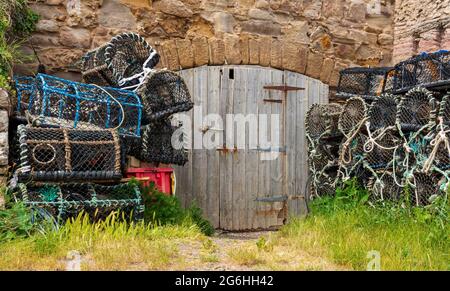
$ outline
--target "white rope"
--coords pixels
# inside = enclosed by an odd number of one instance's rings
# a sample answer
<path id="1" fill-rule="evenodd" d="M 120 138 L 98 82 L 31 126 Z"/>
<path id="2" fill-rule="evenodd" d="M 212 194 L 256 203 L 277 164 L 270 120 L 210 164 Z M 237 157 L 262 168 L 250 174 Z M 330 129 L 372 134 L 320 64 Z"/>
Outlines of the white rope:
<path id="1" fill-rule="evenodd" d="M 121 112 L 122 117 L 121 120 L 120 124 L 114 128 L 112 129 L 115 130 L 116 130 L 121 127 L 123 123 L 125 118 L 125 114 L 124 109 L 121 103 L 106 90 L 103 88 L 95 84 L 90 84 L 106 93 L 114 101 L 119 105 Z"/>
<path id="2" fill-rule="evenodd" d="M 425 173 L 429 172 L 432 166 L 434 160 L 438 152 L 441 143 L 444 143 L 444 146 L 447 150 L 449 157 L 450 155 L 450 143 L 447 137 L 447 132 L 449 134 L 450 130 L 445 131 L 444 128 L 443 122 L 443 118 L 439 116 L 439 124 L 438 126 L 440 129 L 436 136 L 430 143 L 430 145 L 434 147 L 428 158 L 425 162 L 423 166 L 423 170 Z"/>
<path id="3" fill-rule="evenodd" d="M 364 145 L 364 150 L 367 154 L 368 153 L 372 152 L 375 146 L 375 145 L 379 148 L 385 150 L 393 150 L 397 148 L 397 146 L 391 147 L 387 147 L 383 146 L 375 141 L 381 138 L 382 138 L 387 131 L 392 129 L 395 127 L 390 126 L 385 128 L 375 137 L 372 136 L 372 132 L 370 130 L 370 123 L 368 120 L 365 124 L 367 129 L 368 137 L 368 139 Z"/>
<path id="4" fill-rule="evenodd" d="M 118 81 L 119 86 L 123 86 L 124 85 L 128 82 L 137 79 L 139 79 L 139 83 L 135 85 L 124 87 L 121 89 L 129 90 L 133 89 L 134 93 L 135 92 L 142 86 L 148 75 L 155 71 L 155 70 L 151 68 L 147 68 L 148 63 L 154 58 L 157 54 L 156 50 L 153 50 L 153 51 L 144 63 L 143 65 L 142 72 L 127 78 L 122 78 L 122 79 Z"/>

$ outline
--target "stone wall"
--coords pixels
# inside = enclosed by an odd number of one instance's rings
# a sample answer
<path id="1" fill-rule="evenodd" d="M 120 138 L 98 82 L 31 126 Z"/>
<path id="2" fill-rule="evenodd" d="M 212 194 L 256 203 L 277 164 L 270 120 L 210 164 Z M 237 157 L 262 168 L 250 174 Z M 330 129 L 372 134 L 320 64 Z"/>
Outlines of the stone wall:
<path id="1" fill-rule="evenodd" d="M 0 186 L 5 185 L 6 179 L 8 172 L 8 164 L 9 146 L 8 137 L 9 121 L 10 103 L 10 99 L 8 93 L 4 90 L 0 88 Z M 2 191 L 0 191 L 0 209 L 2 208 L 4 203 L 4 199 Z"/>
<path id="2" fill-rule="evenodd" d="M 361 65 L 383 66 L 391 65 L 393 38 L 393 1 L 387 0 L 212 0 L 153 0 L 40 0 L 31 7 L 42 16 L 32 40 L 40 60 L 53 73 L 72 78 L 79 78 L 78 61 L 83 54 L 107 41 L 115 34 L 126 31 L 134 31 L 144 36 L 162 55 L 160 66 L 172 69 L 188 68 L 203 65 L 244 64 L 267 66 L 294 71 L 319 79 L 333 86 L 337 84 L 339 70 L 348 66 Z M 22 65 L 16 69 L 22 72 L 36 67 Z M 31 48 L 24 48 L 31 53 Z"/>
<path id="3" fill-rule="evenodd" d="M 450 50 L 450 0 L 396 0 L 395 5 L 395 20 L 394 62 L 401 61 L 414 55 L 421 52 L 432 52 L 441 49 L 445 49 Z"/>

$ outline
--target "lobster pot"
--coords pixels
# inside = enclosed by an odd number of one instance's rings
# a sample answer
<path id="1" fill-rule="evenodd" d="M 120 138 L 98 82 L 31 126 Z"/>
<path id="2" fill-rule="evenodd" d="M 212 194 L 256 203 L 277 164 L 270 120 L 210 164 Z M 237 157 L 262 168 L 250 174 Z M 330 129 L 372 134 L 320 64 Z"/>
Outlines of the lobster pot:
<path id="1" fill-rule="evenodd" d="M 341 145 L 339 159 L 339 165 L 341 169 L 345 171 L 346 177 L 343 178 L 350 178 L 352 173 L 356 170 L 358 165 L 362 163 L 365 154 L 364 147 L 367 140 L 367 136 L 361 133 L 358 133 L 352 138 L 346 141 Z"/>
<path id="2" fill-rule="evenodd" d="M 16 114 L 20 116 L 24 116 L 26 110 L 30 110 L 33 103 L 36 97 L 36 88 L 35 79 L 32 77 L 14 77 L 14 81 L 17 94 L 17 104 L 15 108 Z"/>
<path id="3" fill-rule="evenodd" d="M 82 82 L 90 84 L 95 84 L 101 86 L 114 86 L 112 71 L 108 67 L 105 61 L 105 50 L 107 46 L 105 45 L 93 51 L 91 51 L 85 54 L 82 59 L 81 69 L 82 73 Z"/>
<path id="4" fill-rule="evenodd" d="M 337 104 L 315 104 L 310 107 L 307 113 L 305 122 L 306 124 L 306 133 L 312 140 L 317 140 L 323 137 L 332 137 L 341 135 L 338 129 L 337 124 L 339 116 L 342 111 L 342 107 Z"/>
<path id="5" fill-rule="evenodd" d="M 444 171 L 450 171 L 450 150 L 447 146 L 445 140 L 441 140 L 440 142 L 435 143 L 427 140 L 426 152 L 425 156 L 427 159 L 427 161 L 431 163 L 431 167 L 434 167 L 439 170 Z M 450 142 L 450 132 L 444 132 L 446 140 Z M 433 140 L 440 131 L 441 130 L 437 129 L 433 138 Z"/>
<path id="6" fill-rule="evenodd" d="M 311 200 L 322 197 L 329 196 L 335 196 L 336 188 L 334 183 L 336 178 L 336 173 L 318 173 L 311 176 L 310 180 L 311 179 L 309 187 L 309 199 Z"/>
<path id="7" fill-rule="evenodd" d="M 193 103 L 188 89 L 182 77 L 174 72 L 167 70 L 158 70 L 148 75 L 141 86 L 137 89 L 136 93 L 142 98 L 146 117 L 149 121 L 153 121 L 166 118 L 175 113 L 187 111 L 193 108 Z"/>
<path id="8" fill-rule="evenodd" d="M 397 184 L 394 179 L 394 174 L 387 171 L 382 173 L 380 177 L 372 177 L 369 182 L 368 189 L 370 192 L 370 199 L 373 201 L 399 201 L 404 190 L 404 189 Z M 397 178 L 401 176 L 397 174 Z"/>
<path id="9" fill-rule="evenodd" d="M 150 163 L 158 163 L 180 165 L 184 165 L 188 160 L 187 152 L 184 147 L 184 143 L 185 136 L 180 127 L 172 126 L 169 120 L 160 120 L 162 121 L 154 122 L 144 127 L 143 131 L 142 142 L 139 153 L 135 156 L 142 161 Z"/>
<path id="10" fill-rule="evenodd" d="M 339 130 L 347 137 L 351 136 L 354 132 L 359 130 L 363 127 L 362 122 L 367 116 L 367 107 L 365 101 L 361 98 L 357 97 L 353 97 L 348 99 L 345 104 L 339 117 L 338 126 Z"/>
<path id="11" fill-rule="evenodd" d="M 443 123 L 446 127 L 450 127 L 450 95 L 448 94 L 444 96 L 440 105 L 440 109 L 438 117 L 441 118 L 442 118 Z"/>
<path id="12" fill-rule="evenodd" d="M 428 129 L 435 125 L 437 105 L 432 93 L 426 89 L 418 87 L 410 90 L 407 94 L 402 97 L 399 103 L 397 111 L 397 123 L 402 132 L 414 131 L 418 131 L 421 129 Z"/>
<path id="13" fill-rule="evenodd" d="M 398 154 L 395 149 L 401 144 L 400 139 L 395 135 L 393 131 L 389 131 L 382 133 L 382 129 L 380 129 L 372 133 L 373 136 L 381 136 L 376 140 L 376 144 L 370 145 L 372 148 L 367 148 L 369 145 L 365 146 L 365 160 L 367 164 L 371 169 L 376 170 L 385 169 L 390 166 L 392 166 L 392 163 L 395 157 L 394 153 Z"/>
<path id="14" fill-rule="evenodd" d="M 43 74 L 39 74 L 36 79 L 38 92 L 38 98 L 35 99 L 30 110 L 32 117 L 40 125 L 46 125 L 67 128 L 85 129 L 96 130 L 117 128 L 120 135 L 139 137 L 142 112 L 142 106 L 139 97 L 134 93 L 130 91 L 113 88 L 104 88 L 97 86 L 79 83 Z"/>
<path id="15" fill-rule="evenodd" d="M 20 147 L 20 164 L 21 170 L 18 177 L 22 180 L 32 178 L 37 181 L 57 181 L 65 179 L 88 180 L 101 180 L 120 179 L 122 175 L 121 164 L 122 166 L 121 151 L 119 137 L 115 131 L 111 130 L 77 130 L 54 128 L 47 128 L 27 127 L 21 124 L 18 131 Z"/>
<path id="16" fill-rule="evenodd" d="M 388 127 L 392 127 L 396 125 L 396 119 L 398 99 L 392 95 L 388 94 L 384 94 L 377 98 L 371 105 L 368 114 L 370 125 L 370 131 Z"/>
<path id="17" fill-rule="evenodd" d="M 83 57 L 82 68 L 83 82 L 97 84 L 103 86 L 109 86 L 120 87 L 125 86 L 134 85 L 139 81 L 138 77 L 127 81 L 125 79 L 132 77 L 143 72 L 144 67 L 150 69 L 157 65 L 160 58 L 159 54 L 146 42 L 144 38 L 134 33 L 123 33 L 112 38 L 110 42 L 100 47 L 93 51 L 89 52 Z"/>
<path id="18" fill-rule="evenodd" d="M 411 187 L 409 201 L 413 206 L 424 206 L 428 205 L 432 202 L 430 198 L 435 195 L 444 195 L 448 185 L 448 180 L 442 174 L 435 172 L 424 173 L 416 170 L 413 174 L 408 177 L 407 182 Z"/>
<path id="19" fill-rule="evenodd" d="M 87 213 L 92 220 L 100 220 L 105 218 L 112 212 L 122 212 L 127 218 L 138 219 L 142 218 L 144 208 L 142 201 L 141 194 L 137 186 L 129 184 L 121 184 L 109 186 L 87 183 L 82 183 L 78 184 L 72 183 L 53 184 L 39 183 L 23 184 L 19 183 L 13 190 L 14 195 L 26 205 L 47 213 L 54 217 L 63 221 L 71 217 L 75 217 L 81 212 Z"/>
<path id="20" fill-rule="evenodd" d="M 337 90 L 336 97 L 349 98 L 356 96 L 362 97 L 367 100 L 374 100 L 375 96 L 380 96 L 385 90 L 387 77 L 392 68 L 361 68 L 353 68 L 345 69 L 340 72 L 340 78 Z"/>
<path id="21" fill-rule="evenodd" d="M 309 160 L 311 164 L 310 169 L 314 171 L 322 171 L 328 169 L 326 168 L 331 168 L 337 165 L 337 161 L 339 154 L 339 143 L 335 142 L 331 142 L 329 143 L 319 143 L 314 149 L 310 151 Z"/>
<path id="22" fill-rule="evenodd" d="M 417 86 L 433 89 L 448 89 L 450 84 L 450 52 L 446 51 L 440 51 L 432 54 L 425 53 L 418 55 L 400 63 L 395 66 L 394 83 L 394 93 L 399 94 L 403 93 Z"/>

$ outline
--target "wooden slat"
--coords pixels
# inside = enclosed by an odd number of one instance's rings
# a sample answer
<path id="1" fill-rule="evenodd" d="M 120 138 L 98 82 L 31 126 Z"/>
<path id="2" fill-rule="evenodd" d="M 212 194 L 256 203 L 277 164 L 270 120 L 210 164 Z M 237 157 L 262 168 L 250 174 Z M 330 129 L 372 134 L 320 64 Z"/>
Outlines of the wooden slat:
<path id="1" fill-rule="evenodd" d="M 270 197 L 277 197 L 286 195 L 283 185 L 286 177 L 284 164 L 286 157 L 285 153 L 279 152 L 277 156 L 269 162 L 270 166 Z M 284 126 L 284 103 L 270 103 L 271 110 L 271 115 L 278 115 L 278 124 L 272 124 L 272 120 L 270 118 L 271 128 L 271 133 L 270 138 L 277 136 L 279 141 L 271 140 L 272 147 L 285 147 Z M 268 218 L 269 227 L 278 226 L 283 224 L 283 217 L 279 218 L 279 208 L 284 203 L 280 202 L 266 204 L 271 207 L 272 212 Z M 276 85 L 283 84 L 283 71 L 271 70 L 271 83 Z M 284 97 L 285 93 L 283 91 L 271 90 L 271 99 L 280 99 L 284 101 Z"/>
<path id="2" fill-rule="evenodd" d="M 310 86 L 310 79 L 304 76 L 298 75 L 297 78 L 297 86 L 305 88 L 305 91 L 299 91 L 297 97 L 297 109 L 296 122 L 297 126 L 296 133 L 296 149 L 297 153 L 296 158 L 296 194 L 300 196 L 304 196 L 306 183 L 308 177 L 307 154 L 307 149 L 305 137 L 305 118 L 309 102 L 307 100 L 314 100 L 314 96 L 312 96 Z M 299 209 L 299 204 L 297 204 L 297 212 Z"/>
<path id="3" fill-rule="evenodd" d="M 247 229 L 247 215 L 245 210 L 246 204 L 245 202 L 248 198 L 248 193 L 245 192 L 245 176 L 244 172 L 245 168 L 245 160 L 246 150 L 239 148 L 232 155 L 233 162 L 232 165 L 232 196 L 233 212 L 232 210 L 233 230 L 242 230 Z M 238 68 L 229 68 L 234 71 L 234 80 L 232 112 L 236 115 L 241 114 L 245 116 L 246 114 L 246 94 L 247 70 L 242 70 Z M 238 147 L 238 138 L 242 136 L 240 132 L 246 129 L 239 128 L 235 125 L 233 125 L 234 135 L 234 146 Z"/>
<path id="4" fill-rule="evenodd" d="M 252 229 L 257 229 L 259 226 L 259 219 L 258 210 L 259 204 L 256 200 L 258 196 L 259 190 L 259 155 L 257 151 L 258 137 L 258 130 L 253 133 L 256 140 L 256 144 L 250 143 L 250 133 L 249 129 L 246 129 L 246 136 L 248 136 L 248 150 L 246 154 L 245 174 L 246 182 L 247 206 L 246 206 L 248 214 L 248 226 Z M 260 94 L 261 81 L 259 80 L 260 76 L 259 70 L 255 70 L 250 68 L 246 68 L 248 82 L 247 85 L 247 89 L 246 108 L 247 114 L 258 114 L 258 109 Z"/>
<path id="5" fill-rule="evenodd" d="M 233 193 L 232 192 L 232 173 L 233 169 L 232 166 L 233 162 L 232 153 L 223 150 L 220 155 L 220 227 L 229 230 L 233 229 L 233 219 L 232 214 L 233 210 L 232 197 Z M 223 120 L 226 121 L 226 116 L 228 113 L 232 113 L 233 105 L 233 90 L 234 80 L 229 80 L 229 68 L 222 68 L 220 103 L 220 110 Z M 227 131 L 228 127 L 225 121 L 224 125 L 225 135 L 224 147 L 233 147 L 233 142 L 232 137 Z"/>
<path id="6" fill-rule="evenodd" d="M 207 185 L 204 180 L 207 175 L 207 152 L 203 149 L 202 144 L 203 135 L 200 128 L 203 124 L 203 117 L 207 115 L 208 81 L 208 71 L 206 67 L 193 68 L 194 78 L 194 94 L 193 98 L 195 106 L 199 106 L 197 111 L 194 116 L 193 123 L 193 131 L 194 141 L 196 141 L 196 147 L 192 152 L 192 190 L 193 198 L 199 207 L 206 210 L 207 215 L 209 211 L 207 208 Z"/>
<path id="7" fill-rule="evenodd" d="M 262 136 L 261 131 L 265 130 L 265 138 L 259 141 L 259 146 L 262 148 L 270 147 L 270 143 L 271 129 L 270 119 L 271 111 L 271 103 L 265 103 L 263 99 L 273 99 L 273 92 L 269 90 L 264 90 L 260 89 L 267 85 L 271 85 L 272 81 L 271 71 L 266 69 L 261 69 L 260 81 L 258 83 L 257 90 L 262 90 L 262 93 L 258 99 L 259 108 L 259 114 L 265 114 L 267 121 L 265 124 L 259 123 L 260 139 Z M 258 198 L 266 198 L 271 196 L 270 192 L 271 190 L 271 161 L 266 159 L 267 153 L 263 152 L 260 152 L 259 157 L 259 179 L 258 183 L 259 185 Z M 259 206 L 258 221 L 261 228 L 268 228 L 270 225 L 270 219 L 268 216 L 270 215 L 271 205 L 265 202 L 258 202 Z"/>
<path id="8" fill-rule="evenodd" d="M 295 185 L 297 177 L 296 174 L 296 156 L 299 154 L 296 148 L 297 136 L 297 125 L 296 121 L 298 98 L 300 98 L 300 91 L 289 91 L 286 100 L 286 156 L 286 192 L 288 196 L 295 197 L 299 195 L 296 190 Z M 297 74 L 286 71 L 285 74 L 285 81 L 288 86 L 298 86 L 297 78 Z M 294 216 L 298 214 L 298 199 L 288 200 L 288 205 L 289 215 Z"/>
<path id="9" fill-rule="evenodd" d="M 220 226 L 220 188 L 219 184 L 220 180 L 219 175 L 220 171 L 219 160 L 219 152 L 215 149 L 209 149 L 207 152 L 207 171 L 206 175 L 203 179 L 207 180 L 202 182 L 205 183 L 207 188 L 207 209 L 208 217 L 213 225 L 217 228 Z M 208 100 L 207 105 L 209 114 L 220 114 L 220 92 L 221 86 L 220 84 L 221 80 L 220 67 L 209 67 L 208 70 L 207 84 L 208 88 Z M 222 135 L 223 137 L 223 132 L 219 131 L 214 131 L 213 134 Z M 220 128 L 224 126 L 221 124 L 214 124 L 213 127 Z"/>

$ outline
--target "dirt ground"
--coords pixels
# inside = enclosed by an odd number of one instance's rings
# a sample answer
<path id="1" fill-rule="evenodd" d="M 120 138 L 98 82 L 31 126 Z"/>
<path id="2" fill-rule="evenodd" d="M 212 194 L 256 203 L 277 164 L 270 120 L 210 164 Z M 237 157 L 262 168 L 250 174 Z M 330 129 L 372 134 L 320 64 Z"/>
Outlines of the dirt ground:
<path id="1" fill-rule="evenodd" d="M 183 257 L 184 263 L 174 268 L 174 270 L 183 270 L 228 271 L 273 270 L 344 270 L 344 267 L 332 263 L 325 259 L 314 257 L 303 251 L 293 251 L 291 246 L 285 245 L 278 243 L 273 246 L 270 245 L 271 238 L 276 232 L 267 231 L 265 232 L 250 232 L 234 233 L 226 232 L 218 233 L 203 243 L 194 242 L 190 243 L 183 243 L 179 245 L 179 255 Z M 261 245 L 268 245 L 269 247 L 265 247 Z"/>

